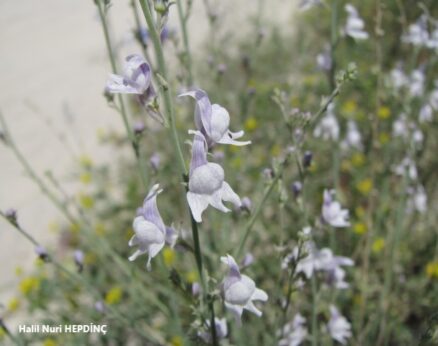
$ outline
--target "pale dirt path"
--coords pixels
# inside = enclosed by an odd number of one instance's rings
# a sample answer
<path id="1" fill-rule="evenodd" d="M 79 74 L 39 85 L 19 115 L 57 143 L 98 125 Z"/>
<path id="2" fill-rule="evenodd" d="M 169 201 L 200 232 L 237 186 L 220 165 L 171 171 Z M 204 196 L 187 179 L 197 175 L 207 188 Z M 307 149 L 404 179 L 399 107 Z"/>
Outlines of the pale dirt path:
<path id="1" fill-rule="evenodd" d="M 31 108 L 36 107 L 41 115 L 49 119 L 57 130 L 68 133 L 70 142 L 77 152 L 89 154 L 96 161 L 105 161 L 110 157 L 108 150 L 98 145 L 96 133 L 99 128 L 121 128 L 122 124 L 118 115 L 108 108 L 101 94 L 109 70 L 102 33 L 92 0 L 50 0 L 28 1 L 4 0 L 0 2 L 0 74 L 2 83 L 0 95 L 0 107 L 19 146 L 40 175 L 48 168 L 62 178 L 70 172 L 74 164 L 71 157 L 42 119 Z M 18 208 L 19 222 L 44 244 L 50 244 L 54 237 L 48 230 L 48 224 L 53 220 L 64 220 L 33 183 L 23 175 L 23 171 L 11 153 L 0 145 L 0 208 L 4 210 L 10 207 Z M 17 279 L 14 273 L 17 266 L 30 268 L 35 258 L 33 247 L 4 222 L 0 219 L 0 304 L 5 303 L 12 296 L 17 285 Z M 257 1 L 249 0 L 221 0 L 218 9 L 227 18 L 220 23 L 229 28 L 236 27 L 236 34 L 245 35 L 241 24 L 248 13 L 254 13 Z M 128 1 L 114 0 L 112 11 L 112 31 L 118 34 L 118 41 L 125 40 L 132 22 Z M 196 0 L 189 28 L 192 38 L 192 48 L 195 52 L 207 31 L 207 22 L 202 1 Z M 269 0 L 263 15 L 285 24 L 292 15 L 292 1 Z M 67 107 L 74 116 L 74 126 L 67 124 L 64 111 Z M 175 16 L 176 7 L 170 19 L 170 25 L 179 29 Z M 123 47 L 127 53 L 132 52 L 133 44 Z"/>

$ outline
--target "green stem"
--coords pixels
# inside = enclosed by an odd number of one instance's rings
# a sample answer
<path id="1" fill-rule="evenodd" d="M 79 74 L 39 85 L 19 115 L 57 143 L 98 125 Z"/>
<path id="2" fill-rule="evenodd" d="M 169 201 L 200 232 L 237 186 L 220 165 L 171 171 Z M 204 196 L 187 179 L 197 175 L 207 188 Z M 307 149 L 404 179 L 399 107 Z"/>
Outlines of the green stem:
<path id="1" fill-rule="evenodd" d="M 315 272 L 311 279 L 312 293 L 312 326 L 311 324 L 312 332 L 312 346 L 318 346 L 318 331 L 317 314 L 317 310 L 318 296 L 316 279 L 315 274 Z"/>
<path id="2" fill-rule="evenodd" d="M 185 58 L 186 67 L 188 75 L 188 86 L 190 87 L 194 86 L 193 85 L 192 62 L 190 49 L 188 36 L 187 29 L 187 21 L 188 17 L 183 12 L 182 4 L 182 0 L 177 0 L 178 13 L 183 39 Z"/>
<path id="3" fill-rule="evenodd" d="M 176 151 L 178 161 L 183 174 L 187 174 L 187 169 L 180 143 L 178 133 L 176 127 L 175 120 L 171 91 L 168 84 L 160 87 L 160 92 L 164 100 L 166 119 L 170 125 L 173 143 Z M 145 0 L 139 0 L 147 23 L 154 47 L 159 74 L 167 84 L 168 82 L 168 75 L 160 38 L 159 34 L 156 28 L 154 20 L 151 12 L 149 3 Z"/>
<path id="4" fill-rule="evenodd" d="M 164 101 L 166 119 L 170 126 L 171 135 L 178 160 L 184 181 L 188 184 L 188 172 L 180 144 L 178 133 L 176 128 L 174 112 L 172 101 L 172 96 L 169 83 L 168 82 L 168 75 L 165 61 L 160 38 L 152 15 L 149 2 L 145 0 L 139 0 L 151 37 L 154 47 L 158 69 L 161 79 L 164 79 L 165 84 L 159 89 Z M 208 286 L 203 273 L 202 255 L 199 237 L 198 226 L 190 210 L 189 209 L 192 227 L 192 234 L 194 243 L 195 257 L 201 282 L 203 289 L 203 300 L 205 301 L 207 297 L 207 292 Z M 216 335 L 215 324 L 213 319 L 210 326 L 213 343 L 215 346 L 219 344 Z M 214 306 L 212 302 L 208 304 L 212 316 L 214 319 Z"/>
<path id="5" fill-rule="evenodd" d="M 138 141 L 129 123 L 128 117 L 126 109 L 122 95 L 118 93 L 118 98 L 120 105 L 120 111 L 126 131 L 135 155 L 140 176 L 144 188 L 148 187 L 147 169 L 147 165 L 141 157 L 140 153 L 140 149 Z M 102 4 L 101 0 L 97 0 L 96 4 L 98 8 L 99 16 L 101 21 L 104 34 L 107 51 L 111 66 L 112 72 L 117 75 L 117 66 L 114 51 L 112 45 L 107 23 L 105 15 L 105 10 Z"/>

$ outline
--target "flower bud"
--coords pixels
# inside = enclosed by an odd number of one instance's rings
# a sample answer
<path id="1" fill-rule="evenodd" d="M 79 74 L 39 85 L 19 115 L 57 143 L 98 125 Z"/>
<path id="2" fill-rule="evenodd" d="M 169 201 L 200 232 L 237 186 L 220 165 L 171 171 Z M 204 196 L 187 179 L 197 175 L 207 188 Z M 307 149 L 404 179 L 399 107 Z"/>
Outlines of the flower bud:
<path id="1" fill-rule="evenodd" d="M 304 153 L 303 160 L 303 166 L 306 168 L 310 167 L 311 163 L 312 165 L 313 153 L 311 151 L 307 151 Z"/>

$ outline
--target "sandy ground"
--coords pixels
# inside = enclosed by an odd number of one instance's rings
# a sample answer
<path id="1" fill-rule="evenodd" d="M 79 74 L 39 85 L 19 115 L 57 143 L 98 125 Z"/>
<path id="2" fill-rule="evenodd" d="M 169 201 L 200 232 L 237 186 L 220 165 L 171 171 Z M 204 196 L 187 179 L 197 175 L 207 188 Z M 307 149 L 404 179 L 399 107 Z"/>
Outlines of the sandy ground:
<path id="1" fill-rule="evenodd" d="M 107 59 L 102 33 L 93 1 L 51 0 L 29 1 L 3 0 L 0 4 L 0 74 L 2 82 L 0 97 L 0 109 L 7 120 L 11 131 L 22 151 L 41 176 L 49 168 L 59 179 L 64 180 L 75 164 L 70 151 L 91 156 L 96 162 L 110 159 L 108 149 L 98 146 L 97 129 L 122 128 L 122 122 L 118 115 L 110 109 L 101 95 L 110 67 Z M 42 243 L 50 246 L 55 237 L 47 225 L 56 220 L 63 222 L 62 217 L 27 177 L 11 152 L 1 145 L 0 150 L 0 206 L 2 210 L 12 207 L 18 210 L 20 224 Z M 0 304 L 5 304 L 15 294 L 18 281 L 15 270 L 19 266 L 29 271 L 35 258 L 34 248 L 5 222 L 0 219 Z M 221 23 L 242 35 L 241 24 L 248 13 L 255 13 L 258 1 L 248 0 L 217 0 Z M 139 51 L 133 43 L 129 43 L 129 31 L 133 24 L 128 0 L 115 0 L 111 10 L 112 28 L 118 42 L 125 42 L 121 54 Z M 195 0 L 189 27 L 194 55 L 208 30 L 205 9 L 201 0 Z M 269 5 L 263 11 L 265 17 L 284 24 L 290 19 L 293 11 L 292 1 L 268 0 Z M 174 8 L 170 21 L 170 26 L 179 29 Z M 59 134 L 65 135 L 70 149 L 61 144 L 58 138 Z"/>

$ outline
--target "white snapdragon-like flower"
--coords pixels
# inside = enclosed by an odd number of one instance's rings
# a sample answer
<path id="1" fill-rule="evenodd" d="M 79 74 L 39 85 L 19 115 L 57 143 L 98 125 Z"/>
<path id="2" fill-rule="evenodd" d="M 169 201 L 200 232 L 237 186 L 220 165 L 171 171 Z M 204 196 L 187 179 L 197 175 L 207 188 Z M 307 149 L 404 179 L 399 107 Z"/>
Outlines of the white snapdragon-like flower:
<path id="1" fill-rule="evenodd" d="M 337 141 L 339 137 L 339 133 L 340 131 L 338 122 L 335 114 L 334 113 L 334 104 L 332 103 L 328 106 L 326 115 L 323 117 L 315 128 L 313 133 L 314 137 L 321 138 L 325 140 L 330 140 Z"/>
<path id="2" fill-rule="evenodd" d="M 343 345 L 345 345 L 347 341 L 352 335 L 351 329 L 351 325 L 345 317 L 340 314 L 336 307 L 330 305 L 330 311 L 331 317 L 327 325 L 327 328 L 332 338 L 337 341 Z"/>
<path id="3" fill-rule="evenodd" d="M 221 261 L 229 266 L 229 272 L 222 284 L 222 292 L 224 299 L 226 308 L 230 310 L 235 316 L 237 323 L 241 323 L 241 316 L 244 309 L 245 309 L 255 314 L 260 317 L 262 313 L 254 304 L 253 302 L 258 300 L 264 302 L 268 300 L 268 296 L 266 292 L 257 288 L 253 280 L 247 276 L 241 273 L 237 264 L 232 256 L 228 255 L 221 258 Z"/>
<path id="4" fill-rule="evenodd" d="M 402 176 L 406 175 L 412 180 L 416 180 L 418 177 L 418 173 L 416 165 L 414 161 L 409 157 L 405 157 L 401 162 L 399 165 L 395 166 L 394 171 L 397 175 Z"/>
<path id="5" fill-rule="evenodd" d="M 340 289 L 344 289 L 349 287 L 348 283 L 344 280 L 346 275 L 345 271 L 341 266 L 353 266 L 354 262 L 349 258 L 341 256 L 335 256 L 330 248 L 317 249 L 314 243 L 309 241 L 304 244 L 307 255 L 299 260 L 296 266 L 296 273 L 302 273 L 309 279 L 313 276 L 315 272 L 321 272 L 325 273 L 327 282 L 330 286 Z M 285 268 L 292 259 L 297 260 L 298 249 L 297 246 L 285 260 L 282 267 Z"/>
<path id="6" fill-rule="evenodd" d="M 409 82 L 409 91 L 412 97 L 420 97 L 424 94 L 425 76 L 424 71 L 421 69 L 415 69 L 411 74 Z"/>
<path id="7" fill-rule="evenodd" d="M 156 94 L 152 84 L 152 71 L 148 62 L 141 56 L 137 54 L 133 54 L 126 57 L 124 66 L 123 75 L 119 75 L 111 74 L 106 86 L 106 90 L 111 93 L 134 94 L 138 95 L 141 103 L 145 103 Z"/>
<path id="8" fill-rule="evenodd" d="M 299 346 L 307 338 L 308 332 L 306 325 L 306 319 L 299 313 L 297 313 L 292 321 L 284 326 L 282 332 L 283 338 L 279 342 L 278 346 Z"/>
<path id="9" fill-rule="evenodd" d="M 362 148 L 362 137 L 357 125 L 353 120 L 349 120 L 347 124 L 347 132 L 345 138 L 342 142 L 341 144 L 341 148 L 345 150 L 352 149 L 356 149 L 361 150 Z"/>
<path id="10" fill-rule="evenodd" d="M 412 212 L 415 210 L 422 214 L 424 214 L 427 210 L 427 196 L 424 188 L 421 184 L 415 188 L 412 188 L 408 189 L 409 199 L 408 197 L 407 204 L 407 212 Z"/>
<path id="11" fill-rule="evenodd" d="M 348 220 L 349 216 L 349 211 L 346 209 L 342 209 L 340 203 L 333 199 L 334 190 L 324 190 L 323 198 L 322 213 L 322 217 L 325 222 L 330 225 L 338 228 L 347 227 L 351 226 Z"/>
<path id="12" fill-rule="evenodd" d="M 406 43 L 414 45 L 419 47 L 427 45 L 429 40 L 429 34 L 427 28 L 427 16 L 423 15 L 414 23 L 409 25 L 407 33 L 402 37 L 402 41 Z"/>
<path id="13" fill-rule="evenodd" d="M 202 221 L 202 214 L 207 208 L 210 205 L 223 212 L 229 212 L 230 210 L 223 203 L 224 200 L 232 203 L 237 207 L 241 207 L 241 201 L 238 195 L 232 189 L 227 182 L 224 181 L 224 170 L 218 163 L 207 162 L 207 147 L 206 140 L 200 131 L 190 132 L 195 134 L 192 147 L 192 158 L 190 166 L 190 173 L 187 196 L 187 200 L 191 210 L 194 219 L 197 223 Z"/>
<path id="14" fill-rule="evenodd" d="M 346 35 L 358 40 L 364 40 L 368 39 L 369 35 L 364 29 L 365 25 L 363 19 L 360 17 L 356 8 L 350 4 L 346 4 L 345 9 L 347 13 L 347 21 L 344 30 L 345 35 Z"/>
<path id="15" fill-rule="evenodd" d="M 137 215 L 133 222 L 133 227 L 135 234 L 129 241 L 129 246 L 138 246 L 138 249 L 129 258 L 130 261 L 134 261 L 139 256 L 143 254 L 148 253 L 147 269 L 150 270 L 150 263 L 152 258 L 153 258 L 159 253 L 166 243 L 173 247 L 176 241 L 177 235 L 173 228 L 165 226 L 157 207 L 156 198 L 162 191 L 157 184 L 152 187 L 144 201 L 142 208 L 139 208 Z"/>
<path id="16" fill-rule="evenodd" d="M 179 95 L 179 97 L 184 96 L 191 96 L 196 100 L 195 119 L 196 128 L 203 134 L 207 141 L 209 148 L 216 143 L 223 144 L 229 144 L 239 146 L 244 146 L 250 144 L 250 141 L 241 142 L 236 140 L 244 136 L 244 131 L 232 132 L 229 130 L 230 118 L 228 111 L 223 107 L 217 104 L 212 105 L 206 92 L 200 89 L 196 89 Z"/>

